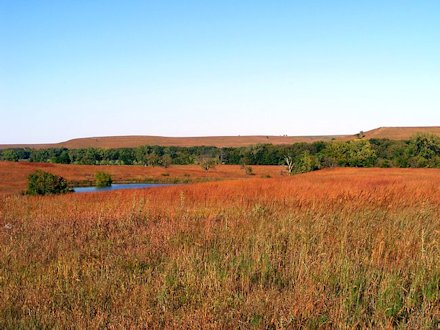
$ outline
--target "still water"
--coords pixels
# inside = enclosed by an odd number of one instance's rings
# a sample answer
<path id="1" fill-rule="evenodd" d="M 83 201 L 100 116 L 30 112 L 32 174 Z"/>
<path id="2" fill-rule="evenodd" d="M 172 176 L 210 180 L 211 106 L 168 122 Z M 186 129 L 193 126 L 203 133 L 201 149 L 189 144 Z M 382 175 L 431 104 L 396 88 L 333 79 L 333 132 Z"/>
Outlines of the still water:
<path id="1" fill-rule="evenodd" d="M 108 191 L 126 189 L 131 189 L 152 188 L 154 187 L 169 186 L 173 184 L 157 184 L 135 183 L 131 183 L 129 184 L 112 184 L 111 186 L 105 187 L 97 187 L 93 186 L 85 187 L 74 187 L 74 192 L 78 193 L 91 192 L 95 192 Z"/>

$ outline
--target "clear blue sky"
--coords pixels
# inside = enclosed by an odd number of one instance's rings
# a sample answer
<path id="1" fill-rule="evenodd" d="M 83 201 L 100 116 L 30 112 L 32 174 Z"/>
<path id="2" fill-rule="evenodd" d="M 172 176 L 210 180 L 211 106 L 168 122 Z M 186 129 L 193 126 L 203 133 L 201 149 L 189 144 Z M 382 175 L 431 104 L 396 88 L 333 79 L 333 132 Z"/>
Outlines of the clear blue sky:
<path id="1" fill-rule="evenodd" d="M 440 0 L 336 1 L 246 1 L 226 0 L 218 1 L 54 0 L 0 0 L 0 143 L 54 142 L 76 137 L 111 135 L 153 135 L 176 136 L 272 134 L 304 135 L 350 133 L 382 126 L 440 125 Z"/>

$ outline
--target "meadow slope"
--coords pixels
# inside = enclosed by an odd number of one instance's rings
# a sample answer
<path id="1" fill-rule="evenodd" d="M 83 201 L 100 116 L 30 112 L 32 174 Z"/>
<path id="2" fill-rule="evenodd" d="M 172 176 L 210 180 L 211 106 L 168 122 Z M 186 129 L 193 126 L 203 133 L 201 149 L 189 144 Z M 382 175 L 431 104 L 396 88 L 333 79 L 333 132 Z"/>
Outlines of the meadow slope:
<path id="1" fill-rule="evenodd" d="M 115 136 L 78 138 L 59 143 L 39 144 L 0 144 L 0 149 L 13 148 L 32 148 L 36 149 L 53 148 L 66 148 L 73 149 L 93 147 L 94 148 L 128 148 L 146 145 L 175 146 L 187 147 L 194 146 L 238 147 L 260 144 L 273 144 L 278 145 L 298 143 L 302 142 L 309 143 L 320 141 L 341 140 L 349 140 L 357 138 L 357 131 L 356 134 L 348 135 L 297 136 L 273 136 L 269 135 L 249 136 L 217 136 L 195 137 L 172 137 L 150 136 Z M 434 126 L 432 127 L 382 127 L 364 132 L 365 138 L 375 138 L 397 140 L 409 140 L 415 133 L 428 133 L 440 135 L 440 126 Z"/>
<path id="2" fill-rule="evenodd" d="M 366 328 L 402 327 L 416 329 L 436 329 L 440 322 L 440 170 L 414 169 L 335 169 L 282 178 L 235 180 L 141 190 L 39 197 L 0 194 L 0 328 L 143 328 Z"/>
<path id="3" fill-rule="evenodd" d="M 246 146 L 260 144 L 291 144 L 301 142 L 311 143 L 318 141 L 328 141 L 334 138 L 345 138 L 346 136 L 262 136 L 217 136 L 195 137 L 172 137 L 150 136 L 116 136 L 79 138 L 70 140 L 64 142 L 49 144 L 28 144 L 10 145 L 0 144 L 0 149 L 11 148 L 28 147 L 37 149 L 50 148 L 60 148 L 62 147 L 72 149 L 93 147 L 96 148 L 112 148 L 135 147 L 146 145 L 175 146 L 185 147 L 196 146 L 236 147 Z"/>
<path id="4" fill-rule="evenodd" d="M 408 140 L 416 134 L 421 133 L 425 133 L 432 134 L 440 136 L 440 126 L 433 126 L 431 127 L 382 127 L 368 131 L 364 133 L 366 139 L 372 139 L 374 138 L 379 139 L 402 140 Z"/>

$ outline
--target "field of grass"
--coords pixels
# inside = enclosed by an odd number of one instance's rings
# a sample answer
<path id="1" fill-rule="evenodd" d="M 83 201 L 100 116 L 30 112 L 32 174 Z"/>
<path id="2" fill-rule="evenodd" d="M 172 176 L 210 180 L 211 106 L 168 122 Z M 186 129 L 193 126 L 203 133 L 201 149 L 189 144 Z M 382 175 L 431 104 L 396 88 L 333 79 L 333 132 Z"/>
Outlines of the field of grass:
<path id="1" fill-rule="evenodd" d="M 237 165 L 219 165 L 208 171 L 203 170 L 200 166 L 194 165 L 173 165 L 168 168 L 158 167 L 107 165 L 103 166 L 85 165 L 72 165 L 41 163 L 15 162 L 0 162 L 0 194 L 5 193 L 19 193 L 26 190 L 27 180 L 27 176 L 35 170 L 39 169 L 65 177 L 72 185 L 93 185 L 96 172 L 101 171 L 108 172 L 112 176 L 114 183 L 129 182 L 141 182 L 178 183 L 197 182 L 256 177 L 280 177 L 284 168 L 281 166 L 252 166 L 253 175 L 247 175 L 244 169 Z"/>
<path id="2" fill-rule="evenodd" d="M 440 126 L 434 126 L 432 127 L 382 127 L 365 132 L 365 138 L 370 139 L 376 138 L 377 139 L 403 140 L 409 140 L 413 136 L 419 133 L 434 134 L 440 136 Z"/>
<path id="3" fill-rule="evenodd" d="M 151 136 L 114 136 L 94 137 L 78 138 L 59 143 L 39 144 L 0 144 L 0 149 L 13 148 L 32 148 L 36 149 L 55 148 L 66 148 L 73 149 L 93 147 L 96 148 L 129 148 L 147 145 L 176 146 L 184 147 L 195 146 L 238 147 L 262 144 L 271 144 L 278 145 L 298 143 L 311 143 L 319 141 L 342 140 L 349 140 L 357 138 L 358 131 L 353 134 L 339 135 L 297 136 L 275 136 L 271 135 L 247 136 L 213 136 L 191 137 L 173 137 Z M 432 127 L 382 127 L 364 132 L 365 138 L 369 139 L 372 138 L 398 140 L 409 140 L 414 134 L 421 133 L 427 133 L 440 135 L 440 126 Z"/>
<path id="4" fill-rule="evenodd" d="M 80 138 L 69 140 L 64 142 L 48 144 L 22 144 L 12 145 L 0 144 L 0 149 L 11 148 L 28 147 L 36 149 L 51 148 L 67 148 L 72 149 L 93 147 L 96 148 L 114 148 L 135 147 L 147 145 L 176 146 L 184 147 L 195 146 L 239 147 L 261 144 L 289 144 L 303 142 L 310 143 L 318 141 L 328 141 L 334 138 L 344 138 L 348 136 L 285 136 L 262 135 L 258 136 L 222 136 L 188 137 L 172 137 L 150 136 L 115 136 L 93 137 Z M 354 138 L 354 136 L 349 137 Z"/>
<path id="5" fill-rule="evenodd" d="M 333 169 L 289 177 L 211 182 L 141 190 L 40 197 L 0 194 L 0 328 L 186 328 L 383 328 L 438 329 L 440 319 L 440 170 L 416 169 Z"/>

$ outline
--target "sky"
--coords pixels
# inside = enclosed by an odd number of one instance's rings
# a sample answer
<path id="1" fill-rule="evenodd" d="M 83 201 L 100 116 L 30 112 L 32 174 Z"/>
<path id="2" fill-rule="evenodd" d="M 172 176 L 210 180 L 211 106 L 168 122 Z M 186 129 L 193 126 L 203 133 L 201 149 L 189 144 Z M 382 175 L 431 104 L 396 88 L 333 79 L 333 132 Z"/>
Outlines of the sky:
<path id="1" fill-rule="evenodd" d="M 352 134 L 382 126 L 440 126 L 440 0 L 410 0 L 329 1 L 325 0 L 293 1 L 223 0 L 219 1 L 115 0 L 0 0 L 0 143 L 31 143 L 58 142 L 77 137 L 125 135 L 196 136 L 221 135 L 302 135 Z"/>

